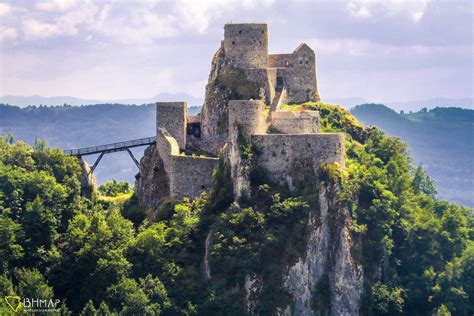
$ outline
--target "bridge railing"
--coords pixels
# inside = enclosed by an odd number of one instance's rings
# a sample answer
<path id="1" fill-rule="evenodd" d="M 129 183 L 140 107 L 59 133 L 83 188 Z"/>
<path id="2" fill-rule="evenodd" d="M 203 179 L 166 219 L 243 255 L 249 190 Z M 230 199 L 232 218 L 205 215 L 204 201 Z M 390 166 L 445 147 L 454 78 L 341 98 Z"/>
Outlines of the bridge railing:
<path id="1" fill-rule="evenodd" d="M 94 146 L 75 149 L 68 150 L 64 150 L 64 153 L 68 155 L 75 156 L 89 155 L 98 153 L 125 150 L 129 148 L 147 145 L 154 143 L 157 139 L 154 137 L 149 137 L 145 138 L 135 139 L 130 141 L 118 142 L 109 144 Z"/>

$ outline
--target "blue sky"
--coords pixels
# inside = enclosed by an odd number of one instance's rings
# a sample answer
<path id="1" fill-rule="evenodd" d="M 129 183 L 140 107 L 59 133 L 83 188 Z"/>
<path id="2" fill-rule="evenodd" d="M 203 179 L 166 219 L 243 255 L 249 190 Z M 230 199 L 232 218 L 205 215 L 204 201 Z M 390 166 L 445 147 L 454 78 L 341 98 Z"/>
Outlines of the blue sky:
<path id="1" fill-rule="evenodd" d="M 473 96 L 473 1 L 384 0 L 310 1 L 261 1 L 239 0 L 220 1 L 162 0 L 124 1 L 52 0 L 0 1 L 0 95 L 30 95 L 37 94 L 47 96 L 65 95 L 97 99 L 146 98 L 161 92 L 184 92 L 202 98 L 209 71 L 211 59 L 223 36 L 223 27 L 226 22 L 266 22 L 269 26 L 270 53 L 291 52 L 300 42 L 306 42 L 316 50 L 320 94 L 324 98 L 360 97 L 373 101 L 399 101 L 439 97 L 456 98 L 469 98 Z"/>

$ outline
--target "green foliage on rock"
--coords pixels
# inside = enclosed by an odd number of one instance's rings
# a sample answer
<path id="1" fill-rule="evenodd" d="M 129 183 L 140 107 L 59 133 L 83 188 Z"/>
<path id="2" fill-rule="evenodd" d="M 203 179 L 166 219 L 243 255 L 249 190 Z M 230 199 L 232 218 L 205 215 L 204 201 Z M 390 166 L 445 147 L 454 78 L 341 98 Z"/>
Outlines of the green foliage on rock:
<path id="1" fill-rule="evenodd" d="M 323 131 L 342 132 L 346 135 L 346 168 L 331 164 L 322 165 L 318 177 L 302 167 L 292 173 L 297 185 L 294 192 L 269 182 L 265 171 L 252 162 L 259 155 L 256 147 L 244 146 L 250 184 L 247 194 L 238 201 L 234 201 L 230 162 L 221 159 L 213 177 L 213 187 L 197 199 L 163 204 L 154 217 L 140 209 L 134 196 L 123 203 L 115 203 L 95 197 L 82 197 L 79 178 L 81 170 L 77 160 L 39 142 L 35 149 L 9 138 L 0 138 L 0 289 L 4 294 L 37 295 L 62 299 L 64 313 L 116 315 L 241 315 L 247 313 L 242 303 L 245 299 L 245 284 L 252 278 L 261 285 L 256 313 L 263 315 L 274 314 L 279 307 L 291 306 L 293 299 L 283 283 L 282 276 L 304 253 L 308 234 L 308 214 L 318 208 L 318 191 L 321 186 L 340 186 L 338 201 L 349 210 L 351 219 L 352 255 L 363 267 L 365 280 L 361 315 L 429 315 L 471 315 L 474 311 L 474 277 L 473 210 L 436 199 L 434 185 L 423 170 L 413 166 L 405 144 L 396 138 L 388 137 L 378 129 L 365 129 L 343 108 L 317 102 L 288 106 L 294 109 L 308 108 L 320 110 Z M 331 312 L 330 278 L 324 274 L 313 288 L 311 307 L 319 316 Z M 339 219 L 328 217 L 335 225 Z"/>

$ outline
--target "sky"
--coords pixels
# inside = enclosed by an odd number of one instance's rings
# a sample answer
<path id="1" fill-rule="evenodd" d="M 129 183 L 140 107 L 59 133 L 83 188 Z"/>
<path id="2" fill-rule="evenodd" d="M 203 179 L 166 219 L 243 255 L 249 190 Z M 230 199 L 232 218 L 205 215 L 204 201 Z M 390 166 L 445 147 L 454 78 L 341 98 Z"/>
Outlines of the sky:
<path id="1" fill-rule="evenodd" d="M 430 1 L 426 0 L 352 0 L 342 1 L 210 0 L 206 1 L 178 0 L 152 0 L 130 1 L 104 0 L 22 0 L 0 1 L 0 95 L 18 95 L 69 96 L 103 100 L 150 97 L 160 93 L 186 93 L 202 98 L 210 69 L 211 58 L 223 39 L 223 25 L 229 22 L 266 22 L 269 28 L 269 52 L 274 53 L 291 52 L 303 41 L 316 50 L 319 91 L 323 99 L 357 97 L 376 102 L 414 100 L 440 97 L 449 98 L 473 98 L 473 0 Z"/>

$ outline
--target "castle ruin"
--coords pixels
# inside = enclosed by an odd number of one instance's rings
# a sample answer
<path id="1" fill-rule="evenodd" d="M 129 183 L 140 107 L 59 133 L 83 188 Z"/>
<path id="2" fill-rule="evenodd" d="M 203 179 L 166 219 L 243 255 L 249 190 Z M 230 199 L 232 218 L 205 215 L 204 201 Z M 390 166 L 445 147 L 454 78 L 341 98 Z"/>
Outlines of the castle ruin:
<path id="1" fill-rule="evenodd" d="M 235 195 L 239 196 L 248 186 L 242 166 L 238 137 L 245 137 L 259 152 L 257 159 L 259 165 L 267 169 L 273 182 L 294 187 L 293 170 L 302 163 L 316 172 L 322 163 L 336 162 L 344 167 L 344 144 L 343 135 L 338 133 L 320 133 L 318 111 L 284 111 L 279 108 L 285 104 L 319 101 L 316 76 L 315 53 L 309 46 L 303 43 L 290 54 L 268 54 L 268 29 L 266 24 L 227 24 L 224 28 L 224 39 L 213 58 L 203 107 L 199 116 L 187 116 L 187 102 L 158 102 L 156 107 L 157 119 L 156 147 L 146 151 L 143 161 L 154 160 L 155 167 L 149 168 L 142 163 L 137 188 L 138 195 L 146 196 L 148 191 L 160 187 L 152 195 L 160 197 L 152 202 L 144 202 L 150 207 L 166 198 L 179 199 L 186 197 L 195 198 L 211 186 L 212 173 L 218 162 L 218 154 L 230 161 Z M 157 184 L 158 180 L 165 183 Z"/>

